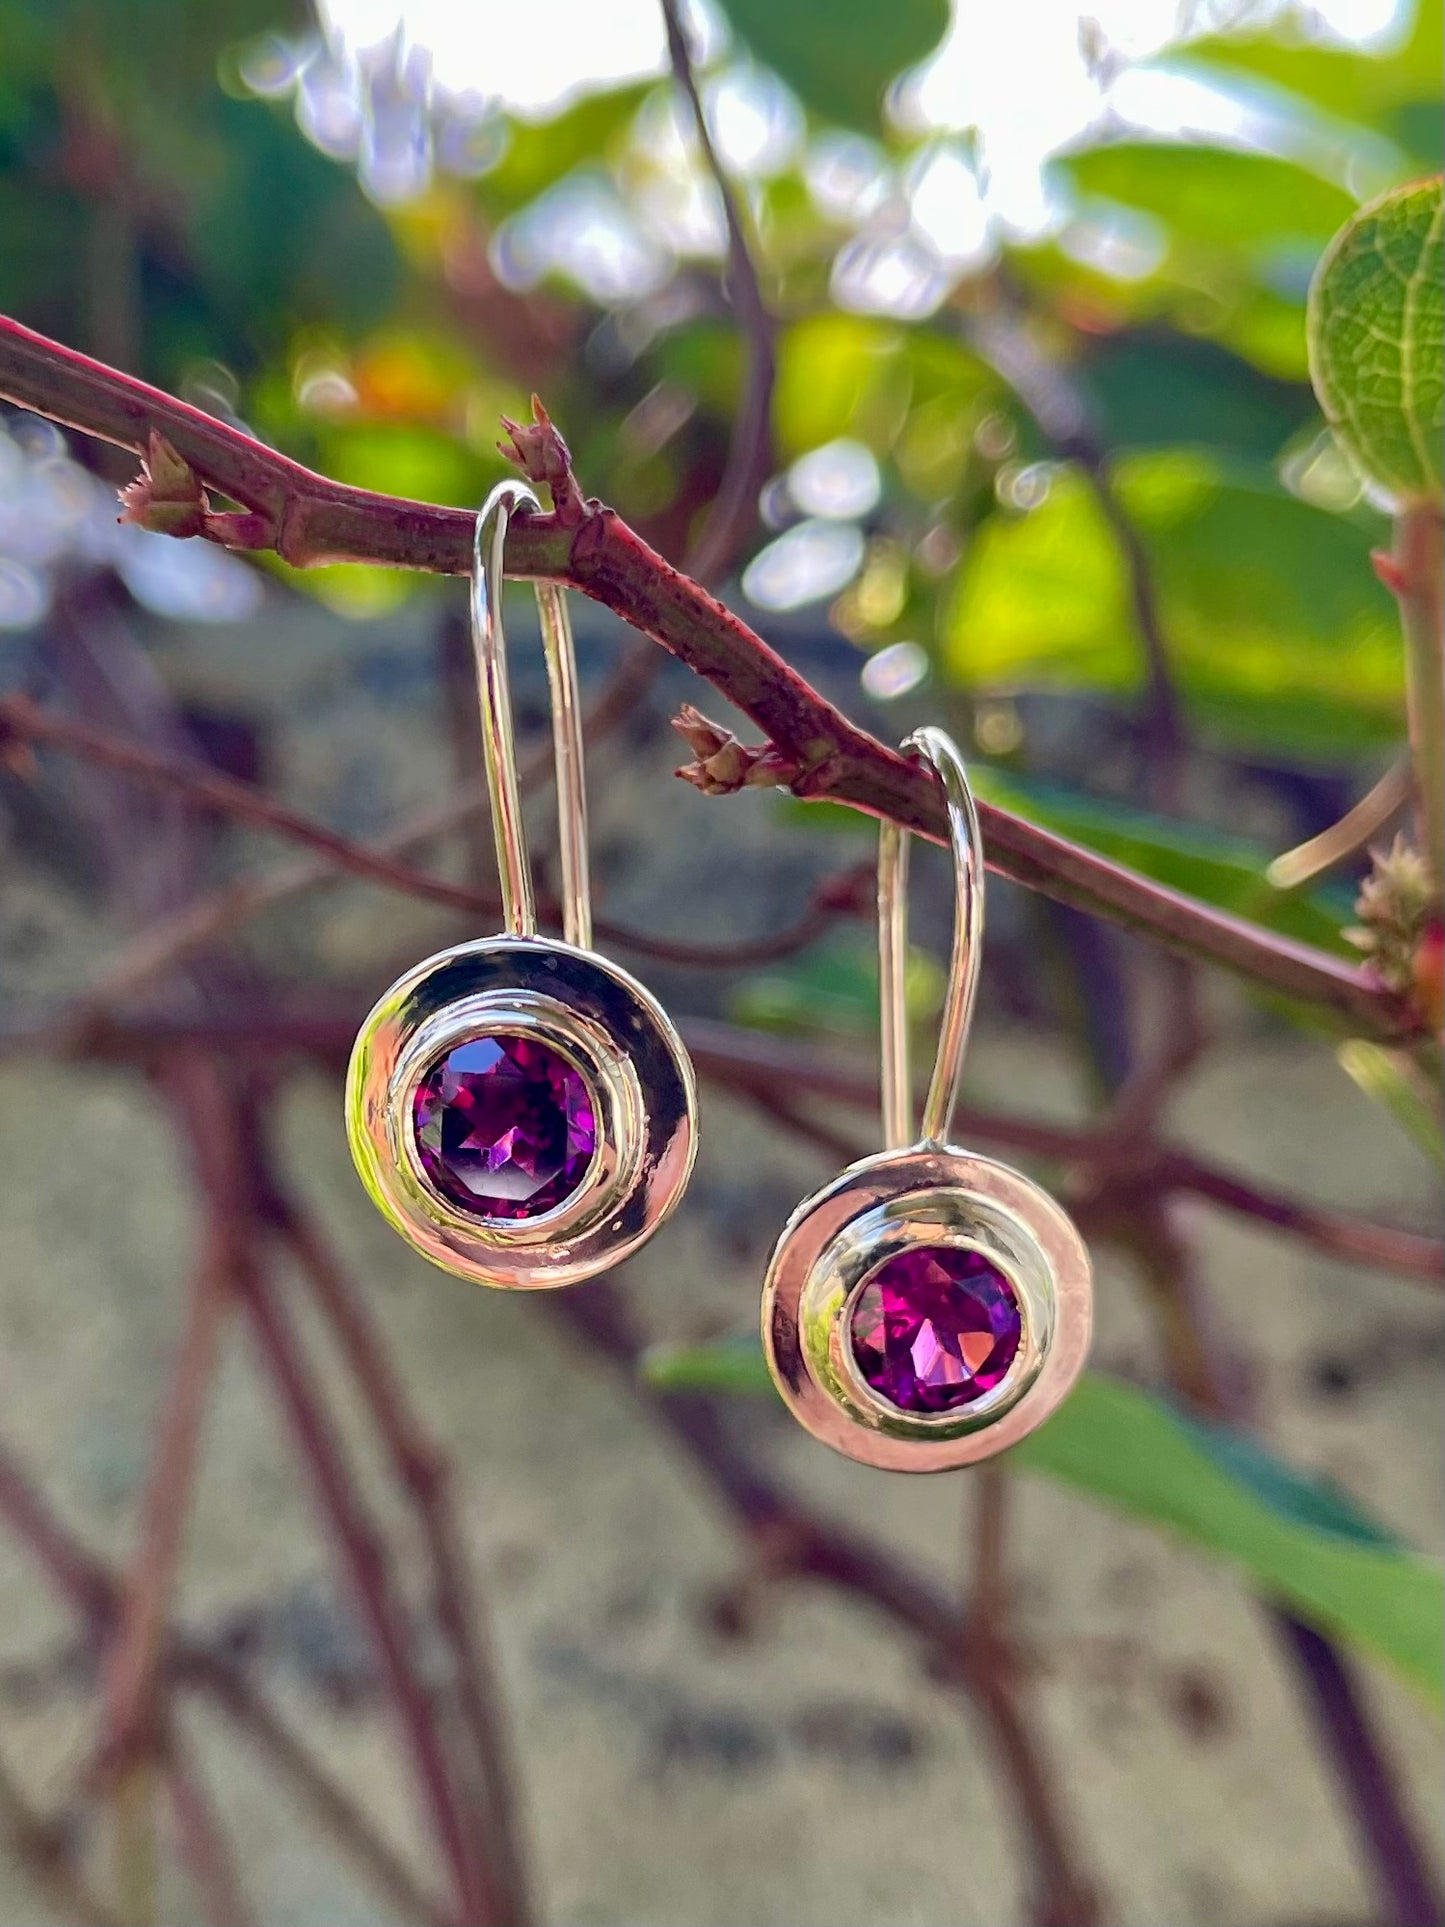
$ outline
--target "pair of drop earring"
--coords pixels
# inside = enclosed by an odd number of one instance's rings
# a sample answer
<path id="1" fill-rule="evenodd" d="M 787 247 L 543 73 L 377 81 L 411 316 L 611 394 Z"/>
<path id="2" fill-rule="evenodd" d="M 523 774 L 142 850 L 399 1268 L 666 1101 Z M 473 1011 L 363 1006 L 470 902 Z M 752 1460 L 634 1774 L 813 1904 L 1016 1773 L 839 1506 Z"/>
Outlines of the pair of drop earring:
<path id="1" fill-rule="evenodd" d="M 692 1170 L 697 1139 L 695 1081 L 683 1040 L 654 997 L 630 975 L 592 950 L 582 740 L 571 629 L 561 588 L 543 581 L 536 590 L 551 695 L 565 940 L 540 937 L 521 817 L 501 605 L 505 536 L 512 513 L 541 506 L 526 485 L 510 481 L 493 490 L 477 520 L 470 608 L 488 783 L 502 889 L 504 932 L 425 959 L 392 985 L 361 1026 L 347 1075 L 346 1120 L 353 1157 L 368 1193 L 396 1231 L 436 1265 L 480 1284 L 526 1291 L 568 1285 L 618 1264 L 641 1247 L 677 1206 Z M 857 1162 L 797 1208 L 774 1248 L 762 1292 L 763 1343 L 780 1395 L 810 1433 L 852 1459 L 893 1470 L 942 1470 L 987 1458 L 1032 1431 L 1065 1397 L 1083 1366 L 1091 1327 L 1091 1262 L 1075 1225 L 1052 1199 L 1021 1173 L 947 1143 L 977 986 L 983 933 L 984 867 L 976 812 L 960 752 L 941 729 L 922 728 L 903 745 L 933 767 L 945 794 L 955 886 L 952 955 L 939 1042 L 918 1140 L 913 1136 L 905 1006 L 907 834 L 890 822 L 880 828 L 878 883 L 884 1151 Z"/>

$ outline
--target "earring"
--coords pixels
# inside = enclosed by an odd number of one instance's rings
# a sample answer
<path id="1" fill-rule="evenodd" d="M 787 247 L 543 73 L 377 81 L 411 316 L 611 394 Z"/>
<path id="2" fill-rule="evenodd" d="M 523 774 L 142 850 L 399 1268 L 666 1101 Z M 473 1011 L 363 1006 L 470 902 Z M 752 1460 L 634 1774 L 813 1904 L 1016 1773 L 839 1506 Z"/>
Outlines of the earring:
<path id="1" fill-rule="evenodd" d="M 947 1143 L 977 987 L 984 919 L 984 864 L 976 810 L 960 753 L 944 731 L 924 727 L 903 744 L 933 767 L 945 791 L 956 892 L 951 963 L 937 1055 L 925 1103 L 922 1138 L 913 1143 L 905 1003 L 907 836 L 895 823 L 881 825 L 878 868 L 883 1126 L 887 1150 L 857 1162 L 797 1208 L 768 1264 L 762 1303 L 763 1340 L 772 1376 L 785 1402 L 808 1432 L 853 1460 L 893 1470 L 937 1471 L 979 1461 L 1017 1442 L 1059 1406 L 1083 1367 L 1091 1330 L 1091 1264 L 1073 1221 L 1050 1197 L 1019 1172 Z"/>
<path id="2" fill-rule="evenodd" d="M 508 481 L 493 490 L 477 519 L 470 604 L 488 787 L 502 889 L 504 933 L 453 947 L 414 966 L 386 992 L 363 1023 L 351 1055 L 345 1098 L 348 1139 L 361 1180 L 383 1216 L 426 1258 L 456 1275 L 503 1289 L 537 1289 L 570 1284 L 616 1264 L 636 1251 L 670 1214 L 686 1186 L 696 1149 L 696 1091 L 689 1056 L 666 1014 L 642 984 L 592 950 L 583 753 L 572 634 L 562 591 L 550 582 L 535 585 L 552 706 L 565 941 L 539 936 L 521 814 L 501 605 L 506 530 L 517 507 L 540 511 L 539 499 L 524 484 Z"/>

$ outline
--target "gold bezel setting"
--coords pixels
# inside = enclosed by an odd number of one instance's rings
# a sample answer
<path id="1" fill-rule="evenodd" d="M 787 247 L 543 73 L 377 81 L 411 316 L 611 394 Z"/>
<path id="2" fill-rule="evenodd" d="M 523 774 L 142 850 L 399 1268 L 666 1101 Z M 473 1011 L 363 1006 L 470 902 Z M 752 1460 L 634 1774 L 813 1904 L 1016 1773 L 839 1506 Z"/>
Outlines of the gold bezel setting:
<path id="1" fill-rule="evenodd" d="M 577 1282 L 634 1253 L 669 1215 L 685 1187 L 695 1155 L 695 1087 L 690 1061 L 677 1032 L 649 992 L 626 972 L 592 952 L 546 938 L 502 936 L 454 947 L 416 965 L 385 992 L 360 1029 L 347 1075 L 346 1122 L 353 1155 L 367 1192 L 393 1227 L 430 1261 L 459 1276 L 504 1289 L 544 1289 Z M 416 1088 L 438 1058 L 460 1043 L 489 1035 L 532 1036 L 575 1068 L 597 1105 L 596 1149 L 581 1183 L 554 1208 L 531 1219 L 499 1219 L 465 1211 L 440 1193 L 426 1175 L 415 1140 L 413 1113 Z"/>
<path id="2" fill-rule="evenodd" d="M 773 1376 L 792 1413 L 816 1438 L 859 1462 L 897 1471 L 944 1470 L 976 1462 L 1017 1441 L 1052 1412 L 1071 1389 L 1087 1355 L 1091 1324 L 1091 1268 L 1086 1248 L 1071 1220 L 1045 1192 L 1011 1168 L 948 1146 L 927 1143 L 861 1160 L 800 1206 L 782 1233 L 769 1265 L 762 1302 L 763 1342 Z M 980 1251 L 1009 1282 L 1021 1310 L 1022 1340 L 1002 1382 L 970 1404 L 938 1413 L 903 1412 L 864 1381 L 853 1354 L 850 1314 L 859 1294 L 880 1266 L 907 1250 L 941 1245 Z"/>

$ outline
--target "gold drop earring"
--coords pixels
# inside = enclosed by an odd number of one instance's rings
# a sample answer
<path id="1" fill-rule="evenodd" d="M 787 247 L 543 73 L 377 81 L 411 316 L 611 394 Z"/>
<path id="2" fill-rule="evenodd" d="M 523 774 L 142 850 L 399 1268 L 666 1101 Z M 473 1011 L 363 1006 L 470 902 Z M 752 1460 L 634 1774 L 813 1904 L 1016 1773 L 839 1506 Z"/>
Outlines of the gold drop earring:
<path id="1" fill-rule="evenodd" d="M 634 1253 L 670 1215 L 688 1182 L 697 1143 L 693 1068 L 677 1031 L 650 992 L 592 947 L 583 751 L 573 642 L 562 589 L 550 582 L 535 585 L 552 705 L 564 922 L 563 941 L 539 935 L 520 804 L 501 601 L 506 530 L 516 508 L 541 509 L 536 495 L 519 481 L 494 488 L 477 519 L 470 604 L 488 787 L 502 889 L 504 932 L 446 950 L 412 967 L 383 995 L 362 1025 L 351 1055 L 344 1100 L 348 1139 L 361 1180 L 384 1217 L 424 1256 L 448 1271 L 488 1286 L 528 1290 L 567 1285 L 608 1268 Z"/>
<path id="2" fill-rule="evenodd" d="M 976 994 L 984 926 L 984 862 L 977 815 L 962 756 L 945 731 L 921 728 L 903 744 L 934 768 L 946 796 L 956 896 L 951 962 L 937 1054 L 924 1106 L 922 1136 L 914 1141 L 905 1000 L 907 835 L 887 821 L 880 829 L 878 878 L 884 1150 L 851 1166 L 794 1212 L 770 1259 L 762 1299 L 763 1340 L 772 1377 L 787 1405 L 810 1433 L 851 1459 L 896 1471 L 938 1471 L 980 1461 L 1019 1441 L 1058 1407 L 1083 1369 L 1091 1332 L 1091 1263 L 1082 1237 L 1063 1209 L 1025 1175 L 947 1142 Z"/>

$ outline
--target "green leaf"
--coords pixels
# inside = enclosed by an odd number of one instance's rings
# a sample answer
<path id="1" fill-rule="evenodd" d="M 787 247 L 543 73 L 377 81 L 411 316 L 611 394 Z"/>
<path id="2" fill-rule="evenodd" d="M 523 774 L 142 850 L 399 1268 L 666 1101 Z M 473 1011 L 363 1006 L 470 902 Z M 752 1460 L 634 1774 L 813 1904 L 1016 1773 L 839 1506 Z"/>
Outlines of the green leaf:
<path id="1" fill-rule="evenodd" d="M 1042 1472 L 1150 1522 L 1166 1526 L 1190 1543 L 1236 1564 L 1265 1595 L 1274 1597 L 1307 1620 L 1383 1658 L 1417 1688 L 1438 1701 L 1442 1691 L 1441 1623 L 1445 1593 L 1439 1566 L 1394 1539 L 1326 1484 L 1298 1473 L 1238 1432 L 1185 1416 L 1163 1401 L 1126 1384 L 1088 1373 L 1058 1414 L 1008 1455 L 1008 1465 Z"/>
<path id="2" fill-rule="evenodd" d="M 1084 194 L 1102 197 L 1155 217 L 1177 239 L 1232 256 L 1291 243 L 1322 244 L 1352 213 L 1356 202 L 1346 191 L 1294 162 L 1274 156 L 1225 147 L 1155 141 L 1125 141 L 1076 154 L 1057 164 Z"/>
<path id="3" fill-rule="evenodd" d="M 498 163 L 482 177 L 477 186 L 478 197 L 493 215 L 513 212 L 540 196 L 548 188 L 576 167 L 604 160 L 630 127 L 641 104 L 656 83 L 647 81 L 585 94 L 551 118 L 535 122 L 515 119 L 510 124 L 507 145 Z"/>
<path id="4" fill-rule="evenodd" d="M 780 452 L 787 458 L 803 453 L 841 436 L 854 436 L 880 453 L 890 445 L 906 414 L 911 389 L 903 354 L 903 333 L 897 326 L 841 313 L 825 313 L 794 323 L 785 330 L 779 343 L 777 376 L 773 399 L 774 428 Z"/>
<path id="5" fill-rule="evenodd" d="M 951 17 L 947 0 L 791 0 L 722 0 L 723 11 L 754 53 L 780 75 L 807 106 L 823 118 L 871 132 L 879 130 L 884 90 L 900 71 L 923 60 L 941 40 Z"/>
<path id="6" fill-rule="evenodd" d="M 1393 1051 L 1359 1038 L 1340 1045 L 1337 1055 L 1342 1068 L 1368 1097 L 1388 1111 L 1425 1154 L 1437 1163 L 1445 1163 L 1445 1130 L 1442 1126 L 1440 1090 L 1437 1083 L 1422 1073 L 1406 1052 Z"/>
<path id="7" fill-rule="evenodd" d="M 728 1017 L 744 1027 L 814 1037 L 856 1038 L 876 1036 L 879 1022 L 878 966 L 875 947 L 843 936 L 817 944 L 785 964 L 747 976 L 728 1000 Z M 910 948 L 904 993 L 910 1018 L 921 1023 L 935 1017 L 942 1004 L 944 974 L 940 963 L 925 950 Z"/>
<path id="8" fill-rule="evenodd" d="M 1307 390 L 1295 382 L 1272 379 L 1253 363 L 1208 340 L 1196 340 L 1162 331 L 1109 334 L 1089 343 L 1078 371 L 1098 414 L 1105 443 L 1111 449 L 1182 446 L 1211 447 L 1263 462 L 1271 461 L 1306 422 L 1317 419 Z M 1299 363 L 1298 337 L 1291 345 L 1292 364 Z"/>
<path id="9" fill-rule="evenodd" d="M 443 431 L 415 423 L 364 421 L 327 426 L 318 436 L 326 472 L 343 483 L 413 499 L 463 505 L 478 501 L 488 485 L 505 471 L 501 459 L 485 459 Z"/>
<path id="10" fill-rule="evenodd" d="M 378 212 L 358 190 L 352 173 L 316 151 L 274 104 L 220 97 L 208 105 L 207 130 L 218 147 L 213 167 L 183 177 L 189 190 L 188 244 L 207 299 L 224 313 L 239 340 L 276 347 L 300 325 L 315 323 L 356 333 L 390 312 L 402 274 L 391 232 Z"/>
<path id="11" fill-rule="evenodd" d="M 1067 1402 L 1043 1427 L 1007 1453 L 1009 1468 L 1041 1473 L 1172 1532 L 1184 1542 L 1236 1566 L 1263 1595 L 1284 1604 L 1302 1618 L 1388 1662 L 1415 1687 L 1438 1702 L 1442 1692 L 1441 1614 L 1445 1612 L 1445 1585 L 1439 1564 L 1404 1546 L 1335 1487 L 1295 1469 L 1243 1433 L 1184 1414 L 1164 1399 L 1097 1373 L 1086 1373 Z M 773 1389 L 758 1342 L 735 1339 L 712 1345 L 655 1347 L 644 1359 L 644 1376 L 657 1389 L 764 1396 Z"/>
<path id="12" fill-rule="evenodd" d="M 1410 33 L 1392 48 L 1355 48 L 1329 44 L 1296 31 L 1292 36 L 1280 33 L 1229 35 L 1200 39 L 1170 55 L 1170 65 L 1201 70 L 1212 80 L 1241 78 L 1293 93 L 1326 113 L 1375 127 L 1393 136 L 1415 152 L 1400 110 L 1428 103 L 1432 138 L 1438 140 L 1440 75 L 1445 56 L 1445 21 L 1436 0 L 1418 0 Z"/>
<path id="13" fill-rule="evenodd" d="M 1208 336 L 1270 375 L 1293 381 L 1306 376 L 1303 311 L 1309 273 L 1320 250 L 1356 206 L 1355 197 L 1309 168 L 1278 156 L 1192 143 L 1140 140 L 1095 147 L 1055 163 L 1083 199 L 1085 217 L 1120 206 L 1158 225 L 1169 244 L 1159 268 L 1136 283 L 1098 294 L 1141 320 L 1164 312 L 1185 335 Z"/>
<path id="14" fill-rule="evenodd" d="M 1402 663 L 1393 610 L 1370 565 L 1371 529 L 1360 521 L 1327 513 L 1284 492 L 1266 472 L 1220 462 L 1198 449 L 1125 455 L 1111 467 L 1112 484 L 1141 537 L 1173 670 L 1196 726 L 1234 750 L 1338 759 L 1397 742 L 1402 726 Z M 1135 621 L 1125 560 L 1086 477 L 1073 467 L 1056 469 L 1044 500 L 1024 515 L 995 513 L 978 531 L 942 612 L 942 667 L 968 689 L 998 691 L 1034 687 L 1094 688 L 1132 696 L 1141 686 L 1144 656 Z"/>
<path id="15" fill-rule="evenodd" d="M 1175 889 L 1294 938 L 1349 954 L 1342 930 L 1353 918 L 1349 891 L 1282 892 L 1266 879 L 1269 854 L 1250 842 L 1205 827 L 1139 810 L 1121 803 L 1030 781 L 976 764 L 970 770 L 975 791 L 981 797 L 1147 875 Z"/>
<path id="16" fill-rule="evenodd" d="M 1336 238 L 1321 261 L 1310 290 L 1308 332 L 1312 379 L 1326 417 L 1365 475 L 1401 500 L 1439 500 L 1442 492 L 1442 435 L 1445 429 L 1445 205 L 1439 178 L 1387 193 L 1361 211 Z"/>
<path id="17" fill-rule="evenodd" d="M 706 1344 L 652 1344 L 643 1355 L 642 1372 L 647 1383 L 659 1391 L 703 1392 L 742 1396 L 768 1396 L 773 1389 L 760 1344 L 755 1336 L 729 1338 Z"/>

